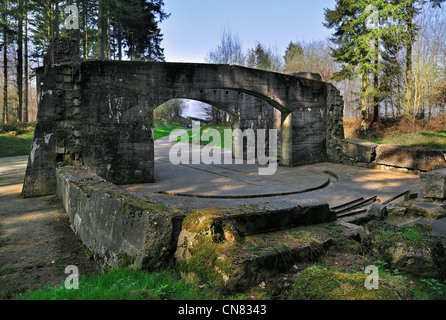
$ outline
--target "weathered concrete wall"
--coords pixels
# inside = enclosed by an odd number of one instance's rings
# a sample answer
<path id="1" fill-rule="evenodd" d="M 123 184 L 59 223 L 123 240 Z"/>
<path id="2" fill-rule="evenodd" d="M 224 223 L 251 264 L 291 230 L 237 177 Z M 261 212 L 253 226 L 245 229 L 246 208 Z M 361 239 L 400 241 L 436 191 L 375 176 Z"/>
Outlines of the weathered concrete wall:
<path id="1" fill-rule="evenodd" d="M 84 244 L 94 255 L 95 259 L 106 266 L 115 268 L 127 266 L 151 270 L 163 269 L 171 265 L 182 223 L 185 215 L 166 206 L 155 204 L 145 199 L 140 199 L 129 193 L 106 181 L 85 167 L 81 166 L 68 166 L 57 169 L 57 185 L 58 195 L 69 217 L 72 228 Z"/>
<path id="2" fill-rule="evenodd" d="M 22 192 L 23 197 L 43 196 L 56 193 L 56 185 L 55 170 L 57 162 L 66 161 L 78 161 L 81 153 L 80 138 L 81 123 L 80 114 L 80 62 L 79 47 L 77 41 L 66 39 L 54 39 L 49 52 L 46 57 L 44 67 L 37 69 L 38 112 L 36 125 Z"/>
<path id="3" fill-rule="evenodd" d="M 439 150 L 401 146 L 389 145 L 381 145 L 364 141 L 352 139 L 341 140 L 342 148 L 342 158 L 341 162 L 352 165 L 369 166 L 381 166 L 387 168 L 394 168 L 419 172 L 427 172 L 439 169 L 446 168 L 446 152 L 443 150 Z"/>
<path id="4" fill-rule="evenodd" d="M 378 145 L 376 152 L 376 163 L 379 164 L 397 167 L 407 168 L 422 171 L 429 171 L 442 168 L 446 168 L 446 164 L 445 151 L 422 148 L 417 148 L 401 146 L 387 145 Z"/>
<path id="5" fill-rule="evenodd" d="M 342 142 L 344 138 L 344 128 L 343 124 L 344 106 L 344 102 L 342 97 L 339 91 L 331 84 L 327 84 L 327 106 L 326 143 L 326 149 L 327 161 L 329 161 L 337 163 L 341 162 L 342 156 Z"/>

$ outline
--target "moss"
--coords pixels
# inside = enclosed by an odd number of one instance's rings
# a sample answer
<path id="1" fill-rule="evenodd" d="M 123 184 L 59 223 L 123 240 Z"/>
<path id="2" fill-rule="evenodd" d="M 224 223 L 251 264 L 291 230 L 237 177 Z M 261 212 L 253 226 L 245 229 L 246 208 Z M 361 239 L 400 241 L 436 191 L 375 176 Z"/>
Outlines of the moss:
<path id="1" fill-rule="evenodd" d="M 147 201 L 142 200 L 138 200 L 134 198 L 128 197 L 126 197 L 124 201 L 124 207 L 135 207 L 141 210 L 156 213 L 173 213 L 178 211 L 161 204 L 152 203 Z"/>
<path id="2" fill-rule="evenodd" d="M 424 225 L 419 224 L 415 225 L 411 225 L 399 227 L 397 226 L 383 225 L 381 229 L 376 230 L 376 242 L 380 243 L 380 246 L 387 247 L 391 246 L 398 242 L 403 242 L 409 246 L 424 246 L 427 240 L 428 234 L 431 230 L 431 227 L 428 225 Z"/>
<path id="3" fill-rule="evenodd" d="M 214 242 L 211 236 L 207 235 L 200 235 L 196 240 L 195 245 L 189 249 L 191 256 L 187 263 L 183 263 L 180 267 L 180 271 L 187 274 L 191 277 L 203 283 L 209 283 L 217 285 L 223 285 L 231 271 L 231 261 L 227 256 L 223 255 L 219 249 L 220 244 Z"/>
<path id="4" fill-rule="evenodd" d="M 416 226 L 411 226 L 402 231 L 401 234 L 403 239 L 408 245 L 415 246 L 421 246 L 426 243 L 426 241 L 423 236 L 423 232 Z"/>
<path id="5" fill-rule="evenodd" d="M 364 285 L 366 279 L 369 275 L 360 273 L 346 273 L 334 271 L 314 267 L 306 269 L 299 275 L 294 284 L 292 298 L 296 300 L 401 300 L 401 292 L 396 288 L 383 281 L 379 282 L 379 288 L 368 290 Z"/>
<path id="6" fill-rule="evenodd" d="M 104 253 L 105 256 L 107 260 L 110 260 L 111 256 L 111 255 L 108 249 L 106 249 Z"/>
<path id="7" fill-rule="evenodd" d="M 136 256 L 132 256 L 127 254 L 128 253 L 121 252 L 120 253 L 118 256 L 118 268 L 125 268 L 129 267 L 133 265 L 136 259 Z"/>
<path id="8" fill-rule="evenodd" d="M 187 230 L 190 232 L 199 234 L 205 232 L 209 232 L 215 224 L 217 219 L 221 218 L 223 215 L 220 210 L 215 210 L 211 208 L 211 209 L 196 210 L 186 217 L 183 221 L 183 229 Z"/>

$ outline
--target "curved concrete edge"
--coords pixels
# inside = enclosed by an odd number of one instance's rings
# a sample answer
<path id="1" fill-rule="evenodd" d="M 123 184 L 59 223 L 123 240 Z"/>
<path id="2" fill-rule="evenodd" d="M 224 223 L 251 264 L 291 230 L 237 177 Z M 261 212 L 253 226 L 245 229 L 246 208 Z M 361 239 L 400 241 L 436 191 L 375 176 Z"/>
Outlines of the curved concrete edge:
<path id="1" fill-rule="evenodd" d="M 96 260 L 104 266 L 113 268 L 130 267 L 153 271 L 165 269 L 171 267 L 176 263 L 174 254 L 177 249 L 179 236 L 183 228 L 183 220 L 191 213 L 159 204 L 149 198 L 123 190 L 118 186 L 105 180 L 84 166 L 67 166 L 57 168 L 56 172 L 57 190 L 59 198 L 69 217 L 71 227 Z M 230 219 L 241 234 L 256 234 L 300 226 L 320 223 L 336 220 L 336 215 L 324 201 L 303 201 L 298 204 L 286 205 L 279 207 L 267 207 L 263 204 L 241 205 L 228 208 L 212 208 L 192 210 L 208 216 L 220 216 L 225 219 Z M 276 218 L 280 215 L 281 219 Z"/>
<path id="2" fill-rule="evenodd" d="M 163 194 L 173 196 L 190 197 L 195 198 L 220 199 L 244 199 L 263 198 L 279 196 L 284 196 L 304 193 L 322 189 L 329 185 L 331 181 L 329 177 L 323 182 L 319 185 L 312 187 L 299 190 L 295 190 L 286 192 L 282 192 L 259 194 L 253 194 L 231 195 L 214 195 L 196 194 L 176 192 L 164 191 L 160 191 L 156 193 Z"/>

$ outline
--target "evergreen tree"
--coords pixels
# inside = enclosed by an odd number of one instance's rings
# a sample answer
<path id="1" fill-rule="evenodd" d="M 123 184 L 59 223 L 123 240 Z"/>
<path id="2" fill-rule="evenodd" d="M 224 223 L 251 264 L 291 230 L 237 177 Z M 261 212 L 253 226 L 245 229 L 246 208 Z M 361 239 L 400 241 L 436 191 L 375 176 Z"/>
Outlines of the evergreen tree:
<path id="1" fill-rule="evenodd" d="M 263 48 L 262 44 L 258 43 L 255 48 L 251 50 L 249 55 L 248 62 L 248 66 L 252 68 L 256 68 L 262 70 L 272 71 L 272 61 L 270 53 L 268 52 Z"/>
<path id="2" fill-rule="evenodd" d="M 380 71 L 383 67 L 381 58 L 382 52 L 381 39 L 392 33 L 401 33 L 403 26 L 393 23 L 396 10 L 400 7 L 395 1 L 368 0 L 357 1 L 349 0 L 338 0 L 335 10 L 326 9 L 325 13 L 326 27 L 336 29 L 331 41 L 336 46 L 331 50 L 336 62 L 340 63 L 341 68 L 334 76 L 335 80 L 350 79 L 358 75 L 361 77 L 361 90 L 359 94 L 359 107 L 361 114 L 361 129 L 366 130 L 367 110 L 370 103 L 373 108 L 373 117 L 372 122 L 378 120 L 380 103 L 379 80 Z"/>
<path id="3" fill-rule="evenodd" d="M 122 47 L 126 48 L 126 54 L 133 60 L 156 61 L 164 61 L 164 55 L 161 43 L 163 36 L 158 24 L 170 16 L 163 11 L 164 2 L 161 0 L 122 0 L 118 1 L 112 1 L 109 8 L 110 12 L 110 19 L 115 37 L 114 41 L 117 42 L 118 56 L 122 57 Z"/>
<path id="4" fill-rule="evenodd" d="M 331 40 L 335 46 L 332 50 L 332 54 L 335 59 L 340 65 L 340 70 L 334 74 L 334 80 L 340 80 L 349 79 L 358 74 L 361 76 L 361 87 L 359 108 L 361 113 L 361 129 L 366 130 L 367 108 L 367 100 L 370 93 L 369 82 L 369 76 L 372 70 L 372 58 L 373 54 L 370 45 L 370 39 L 369 30 L 365 27 L 366 17 L 363 13 L 365 9 L 365 3 L 351 0 L 339 0 L 334 10 L 326 9 L 325 14 L 326 23 L 324 25 L 328 28 L 334 28 L 335 32 Z"/>
<path id="5" fill-rule="evenodd" d="M 284 58 L 285 64 L 284 72 L 287 73 L 292 73 L 296 71 L 296 65 L 302 58 L 304 54 L 304 50 L 300 44 L 296 43 L 290 42 L 285 52 Z"/>

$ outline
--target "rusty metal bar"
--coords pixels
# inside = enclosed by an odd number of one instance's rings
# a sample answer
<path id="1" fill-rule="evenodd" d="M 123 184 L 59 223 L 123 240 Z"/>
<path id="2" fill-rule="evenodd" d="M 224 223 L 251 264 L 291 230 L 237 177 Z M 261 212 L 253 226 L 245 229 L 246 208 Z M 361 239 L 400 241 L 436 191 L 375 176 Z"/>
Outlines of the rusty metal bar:
<path id="1" fill-rule="evenodd" d="M 337 214 L 347 211 L 349 211 L 355 208 L 360 207 L 370 202 L 375 202 L 377 197 L 378 196 L 374 196 L 362 201 L 355 205 L 335 212 Z"/>
<path id="2" fill-rule="evenodd" d="M 357 211 L 345 213 L 341 215 L 337 216 L 337 218 L 341 218 L 345 217 L 359 214 L 367 212 L 367 209 L 362 209 Z"/>
<path id="3" fill-rule="evenodd" d="M 341 205 L 336 206 L 330 209 L 334 210 L 339 209 L 343 207 L 351 205 L 355 203 L 363 200 L 364 198 L 362 197 L 360 198 L 359 198 L 355 200 L 345 203 Z"/>
<path id="4" fill-rule="evenodd" d="M 409 190 L 405 191 L 405 192 L 391 198 L 387 200 L 382 203 L 384 205 L 389 203 L 397 199 L 398 198 L 407 194 L 410 193 L 410 190 Z"/>

